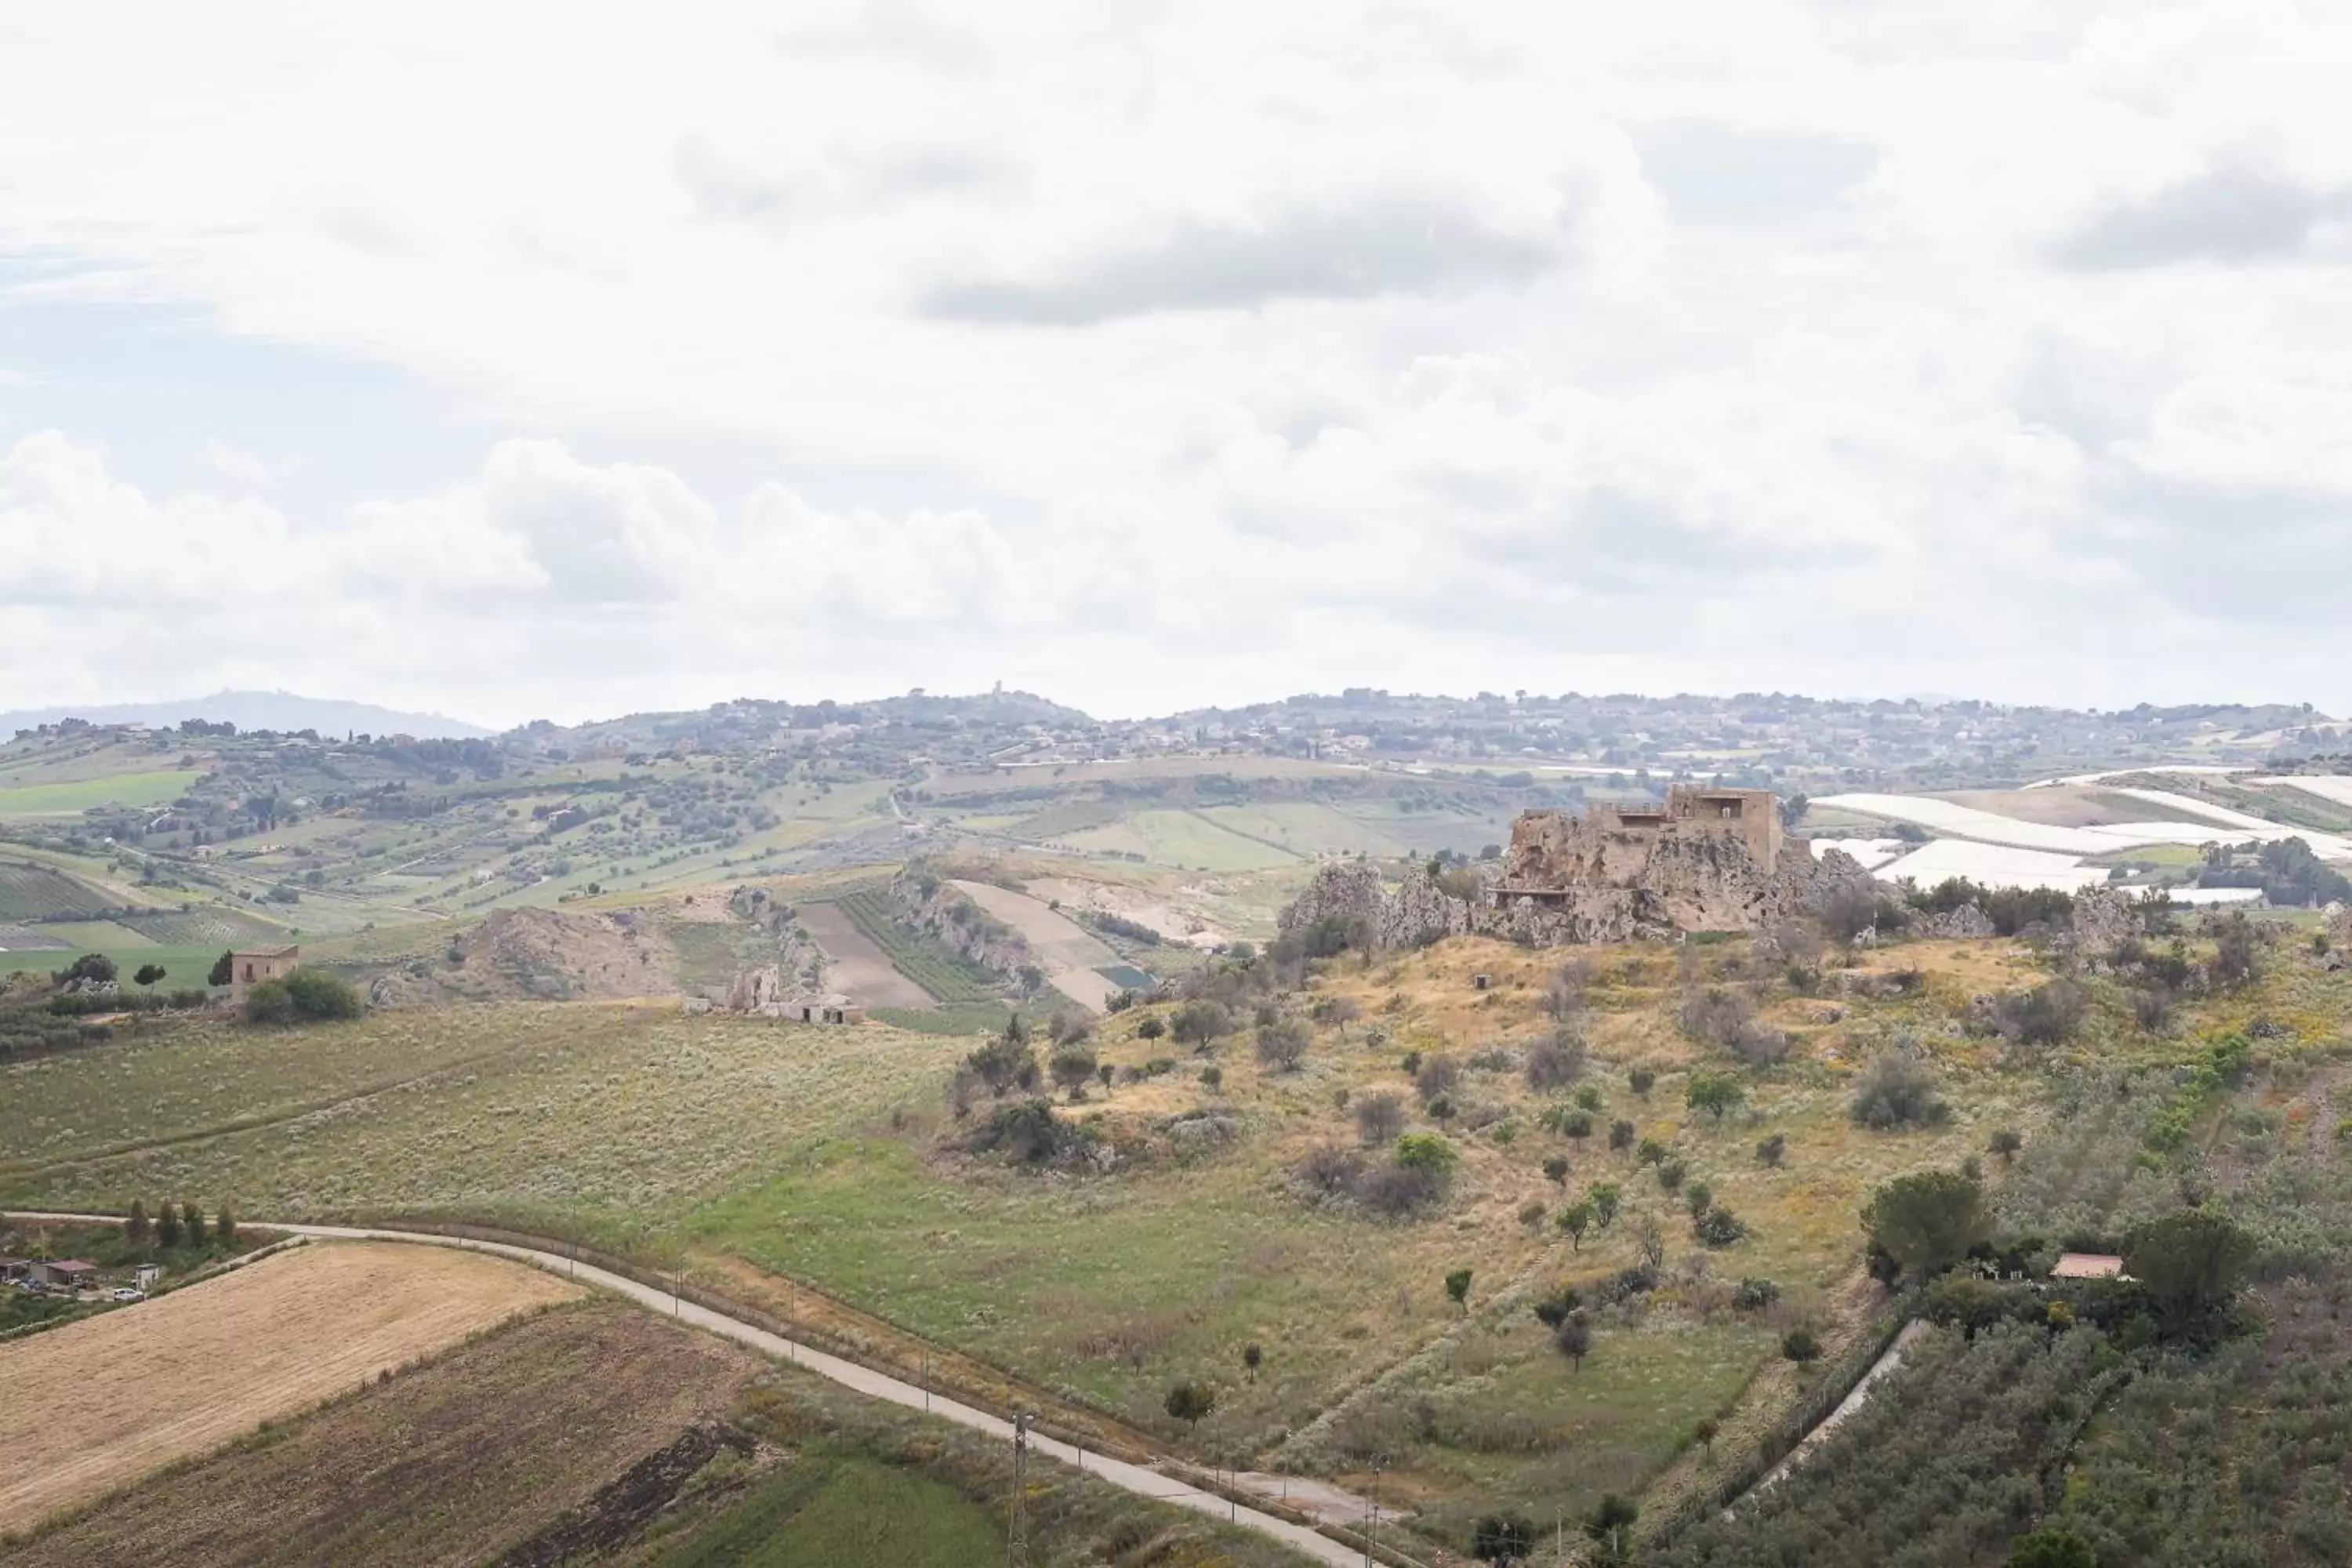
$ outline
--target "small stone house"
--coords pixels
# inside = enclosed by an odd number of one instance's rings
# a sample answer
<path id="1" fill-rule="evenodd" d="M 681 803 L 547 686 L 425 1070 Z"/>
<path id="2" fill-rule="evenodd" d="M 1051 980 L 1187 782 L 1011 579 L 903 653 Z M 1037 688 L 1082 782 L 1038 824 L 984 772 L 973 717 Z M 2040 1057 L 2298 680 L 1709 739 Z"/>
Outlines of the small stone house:
<path id="1" fill-rule="evenodd" d="M 241 1005 L 249 987 L 263 981 L 281 978 L 299 965 L 300 951 L 299 944 L 290 944 L 282 947 L 233 951 L 229 997 L 233 1004 Z"/>

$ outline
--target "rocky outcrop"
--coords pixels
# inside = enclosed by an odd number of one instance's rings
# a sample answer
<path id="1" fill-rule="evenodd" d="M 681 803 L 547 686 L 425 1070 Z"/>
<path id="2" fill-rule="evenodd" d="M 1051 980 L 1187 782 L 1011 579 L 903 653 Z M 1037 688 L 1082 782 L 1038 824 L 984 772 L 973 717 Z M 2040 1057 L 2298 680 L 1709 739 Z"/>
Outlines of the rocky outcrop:
<path id="1" fill-rule="evenodd" d="M 2139 933 L 2140 921 L 2131 895 L 2106 888 L 2092 887 L 2074 895 L 2071 929 L 2074 952 L 2086 957 L 2105 957 L 2126 938 Z"/>
<path id="2" fill-rule="evenodd" d="M 953 883 L 926 869 L 909 869 L 894 880 L 890 892 L 900 919 L 909 927 L 933 938 L 966 960 L 1008 979 L 1016 979 L 1024 967 L 1037 965 L 1028 942 L 1017 929 L 990 914 Z"/>
<path id="3" fill-rule="evenodd" d="M 1976 940 L 1993 937 L 1997 931 L 1990 916 L 1976 903 L 1969 902 L 1954 910 L 1920 917 L 1912 928 L 1917 935 L 1933 938 Z"/>
<path id="4" fill-rule="evenodd" d="M 1628 887 L 1602 883 L 1550 893 L 1516 892 L 1488 874 L 1473 898 L 1448 889 L 1423 862 L 1408 863 L 1393 886 L 1383 882 L 1378 868 L 1363 859 L 1329 861 L 1279 918 L 1280 931 L 1298 935 L 1328 921 L 1343 923 L 1352 942 L 1405 948 L 1452 936 L 1481 934 L 1536 946 L 1611 942 L 1700 931 L 1751 931 L 1826 902 L 1821 888 L 1867 875 L 1851 858 L 1834 851 L 1817 865 L 1804 841 L 1790 841 L 1769 870 L 1758 865 L 1738 837 L 1692 835 L 1660 838 Z"/>

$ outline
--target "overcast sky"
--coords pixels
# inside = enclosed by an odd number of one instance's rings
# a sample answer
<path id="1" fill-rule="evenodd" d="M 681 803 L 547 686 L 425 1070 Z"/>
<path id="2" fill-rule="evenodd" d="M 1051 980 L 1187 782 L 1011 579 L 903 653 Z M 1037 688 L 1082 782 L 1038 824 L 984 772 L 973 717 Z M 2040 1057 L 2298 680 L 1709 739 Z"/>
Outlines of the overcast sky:
<path id="1" fill-rule="evenodd" d="M 1940 693 L 2082 704 L 2278 699 L 2352 707 L 2352 6 L 2256 1 L 1834 0 L 1542 5 L 1234 4 L 192 5 L 0 4 L 0 708 L 276 686 L 508 722 L 714 701 L 1023 686 L 1110 716 L 1335 688 Z"/>

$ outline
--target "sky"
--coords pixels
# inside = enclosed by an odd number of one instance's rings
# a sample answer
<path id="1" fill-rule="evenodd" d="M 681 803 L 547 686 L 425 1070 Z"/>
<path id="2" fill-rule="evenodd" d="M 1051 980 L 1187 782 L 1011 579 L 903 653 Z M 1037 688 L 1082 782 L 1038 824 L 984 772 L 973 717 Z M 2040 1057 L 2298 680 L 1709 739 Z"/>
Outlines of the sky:
<path id="1" fill-rule="evenodd" d="M 1940 694 L 2074 705 L 2281 700 L 2352 710 L 2352 9 L 2258 0 L 1657 0 L 1648 5 L 992 4 L 191 5 L 0 4 L 0 709 L 278 687 L 504 723 L 770 699 L 1023 688 L 1112 717 L 1337 689 Z"/>

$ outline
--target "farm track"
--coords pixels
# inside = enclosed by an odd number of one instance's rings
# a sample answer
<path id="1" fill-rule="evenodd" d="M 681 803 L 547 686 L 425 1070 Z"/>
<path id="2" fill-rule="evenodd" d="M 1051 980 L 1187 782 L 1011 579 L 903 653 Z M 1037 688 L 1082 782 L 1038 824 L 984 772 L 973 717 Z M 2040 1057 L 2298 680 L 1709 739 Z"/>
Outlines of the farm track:
<path id="1" fill-rule="evenodd" d="M 255 1226 L 325 1240 L 403 1242 L 478 1252 L 510 1258 L 614 1294 L 814 1373 L 854 1392 L 935 1416 L 1009 1442 L 1013 1425 L 993 1415 L 827 1352 L 817 1351 L 718 1310 L 555 1251 L 523 1246 L 381 1227 L 268 1224 L 256 1220 Z M 1364 1561 L 1364 1548 L 1209 1490 L 1161 1469 L 1116 1459 L 1033 1431 L 1028 1439 L 1031 1449 L 1137 1495 L 1214 1517 L 1222 1511 L 1230 1522 L 1253 1530 L 1332 1568 L 1353 1568 Z M 119 1222 L 119 1216 L 8 1211 L 9 1219 Z M 1383 1552 L 1388 1561 L 1411 1562 Z"/>
<path id="2" fill-rule="evenodd" d="M 450 1074 L 475 1069 L 511 1055 L 516 1047 L 509 1047 L 442 1065 L 426 1071 L 361 1086 L 345 1093 L 205 1128 L 186 1130 L 163 1136 L 110 1145 L 69 1158 L 32 1162 L 0 1162 L 0 1182 L 28 1181 L 105 1164 L 163 1149 L 188 1146 L 278 1125 L 437 1079 Z"/>

